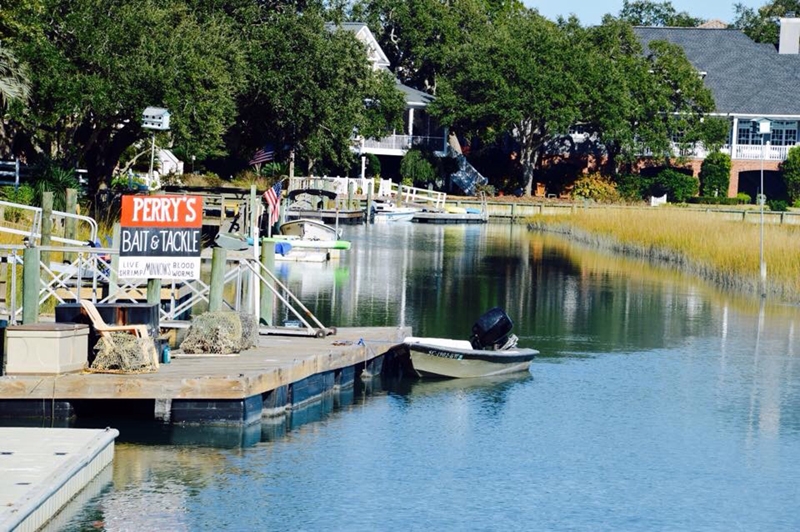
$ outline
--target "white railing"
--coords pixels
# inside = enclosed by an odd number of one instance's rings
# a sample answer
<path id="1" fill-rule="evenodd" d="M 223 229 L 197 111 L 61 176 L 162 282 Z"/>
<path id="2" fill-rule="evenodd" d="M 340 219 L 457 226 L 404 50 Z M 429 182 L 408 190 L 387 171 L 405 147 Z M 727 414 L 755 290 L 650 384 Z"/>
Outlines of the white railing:
<path id="1" fill-rule="evenodd" d="M 23 204 L 11 203 L 13 202 L 0 201 L 0 208 L 7 209 L 15 209 L 21 212 L 26 212 L 30 213 L 31 221 L 30 229 L 19 229 L 11 227 L 0 226 L 0 232 L 20 235 L 34 240 L 34 245 L 41 237 L 42 215 L 42 208 Z M 76 220 L 77 223 L 83 223 L 87 225 L 89 230 L 89 240 L 93 245 L 97 239 L 98 227 L 96 221 L 91 217 L 59 211 L 52 211 L 52 218 L 56 221 L 60 220 L 64 222 L 68 219 Z M 78 240 L 52 235 L 50 239 L 54 242 L 76 245 L 85 245 L 88 243 L 83 240 Z"/>
<path id="2" fill-rule="evenodd" d="M 375 193 L 375 181 L 371 178 L 327 177 L 316 178 L 300 177 L 291 178 L 289 186 L 289 190 L 309 189 L 326 190 L 341 196 L 346 196 L 351 184 L 353 185 L 354 193 L 366 197 L 371 186 L 376 198 L 395 199 L 399 196 L 403 202 L 407 202 L 427 205 L 439 209 L 443 209 L 447 197 L 446 193 L 394 183 L 389 179 L 380 179 L 378 183 L 378 189 Z"/>
<path id="3" fill-rule="evenodd" d="M 737 145 L 735 151 L 731 156 L 732 159 L 757 160 L 783 161 L 787 159 L 789 149 L 794 146 L 773 146 L 768 144 L 763 146 L 759 145 Z M 730 152 L 730 146 L 726 146 L 729 154 Z"/>
<path id="4" fill-rule="evenodd" d="M 408 150 L 414 147 L 425 147 L 440 150 L 444 144 L 444 137 L 436 137 L 409 135 L 392 135 L 381 139 L 365 139 L 362 146 L 366 149 L 383 149 Z"/>

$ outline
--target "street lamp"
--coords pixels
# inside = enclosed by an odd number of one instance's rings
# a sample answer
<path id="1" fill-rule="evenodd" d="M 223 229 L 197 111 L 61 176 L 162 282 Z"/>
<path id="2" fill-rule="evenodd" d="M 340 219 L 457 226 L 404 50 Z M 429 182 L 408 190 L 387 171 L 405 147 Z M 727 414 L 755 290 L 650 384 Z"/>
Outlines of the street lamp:
<path id="1" fill-rule="evenodd" d="M 766 275 L 767 277 L 766 263 L 764 257 L 764 208 L 766 197 L 764 190 L 764 137 L 770 134 L 771 121 L 765 118 L 754 120 L 757 125 L 761 141 L 761 154 L 760 187 L 758 196 L 758 200 L 760 205 L 760 278 L 761 298 L 766 297 Z"/>

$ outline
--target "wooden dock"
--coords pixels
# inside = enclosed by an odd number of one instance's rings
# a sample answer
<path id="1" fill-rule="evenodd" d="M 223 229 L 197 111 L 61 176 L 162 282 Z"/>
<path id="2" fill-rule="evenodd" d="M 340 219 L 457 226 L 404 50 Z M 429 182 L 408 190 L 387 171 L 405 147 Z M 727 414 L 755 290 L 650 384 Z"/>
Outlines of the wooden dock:
<path id="1" fill-rule="evenodd" d="M 0 426 L 0 470 L 4 472 L 0 479 L 0 530 L 27 531 L 39 530 L 91 481 L 112 462 L 114 454 L 114 441 L 119 432 L 114 429 L 9 428 Z"/>
<path id="2" fill-rule="evenodd" d="M 412 221 L 416 223 L 443 224 L 475 224 L 486 223 L 489 217 L 484 213 L 455 213 L 443 212 L 423 211 L 414 214 Z"/>
<path id="3" fill-rule="evenodd" d="M 338 223 L 340 225 L 357 225 L 365 223 L 366 219 L 366 215 L 365 210 L 361 209 L 352 210 L 338 209 L 322 209 L 316 210 L 310 209 L 306 210 L 292 209 L 287 209 L 285 212 L 286 220 L 288 221 L 302 218 L 318 220 L 329 225 L 334 226 Z"/>
<path id="4" fill-rule="evenodd" d="M 249 424 L 258 422 L 264 417 L 283 414 L 286 410 L 313 401 L 328 391 L 353 385 L 365 369 L 373 375 L 380 374 L 383 353 L 412 333 L 408 327 L 340 328 L 336 334 L 322 338 L 269 335 L 260 335 L 257 347 L 232 355 L 173 355 L 169 364 L 161 364 L 157 372 L 138 374 L 104 374 L 83 372 L 53 375 L 8 375 L 0 377 L 0 418 L 69 418 L 105 412 L 122 416 L 127 412 L 152 412 L 153 418 L 178 423 L 214 424 Z"/>

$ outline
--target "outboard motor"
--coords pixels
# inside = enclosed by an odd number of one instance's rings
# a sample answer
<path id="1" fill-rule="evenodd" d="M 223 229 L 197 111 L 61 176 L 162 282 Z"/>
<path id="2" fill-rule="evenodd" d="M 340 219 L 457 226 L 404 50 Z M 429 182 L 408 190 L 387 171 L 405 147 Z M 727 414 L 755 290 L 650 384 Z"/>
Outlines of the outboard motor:
<path id="1" fill-rule="evenodd" d="M 497 350 L 508 349 L 516 346 L 517 341 L 517 337 L 509 332 L 513 327 L 513 322 L 505 312 L 497 306 L 482 314 L 472 328 L 472 335 L 470 339 L 471 344 L 474 349 L 491 350 Z"/>

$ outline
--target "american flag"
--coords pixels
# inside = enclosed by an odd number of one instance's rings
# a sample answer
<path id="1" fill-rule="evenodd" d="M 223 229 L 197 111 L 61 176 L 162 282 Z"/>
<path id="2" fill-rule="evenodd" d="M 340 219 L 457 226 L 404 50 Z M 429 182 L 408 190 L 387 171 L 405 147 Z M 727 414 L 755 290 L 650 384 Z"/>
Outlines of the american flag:
<path id="1" fill-rule="evenodd" d="M 266 191 L 263 196 L 269 208 L 269 214 L 270 226 L 275 224 L 279 218 L 280 201 L 282 188 L 281 182 L 279 180 L 275 185 Z"/>
<path id="2" fill-rule="evenodd" d="M 257 151 L 249 162 L 251 166 L 274 160 L 275 156 L 275 152 L 274 148 L 270 143 L 261 148 Z"/>

